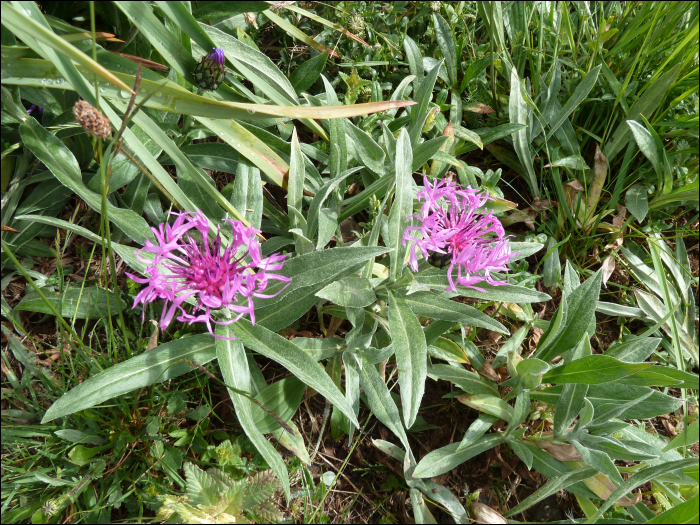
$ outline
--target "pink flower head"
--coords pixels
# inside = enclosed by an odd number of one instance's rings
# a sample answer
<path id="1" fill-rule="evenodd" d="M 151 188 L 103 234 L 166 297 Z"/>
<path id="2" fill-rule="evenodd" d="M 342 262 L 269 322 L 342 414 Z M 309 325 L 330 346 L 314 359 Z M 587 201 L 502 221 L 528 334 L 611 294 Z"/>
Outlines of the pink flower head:
<path id="1" fill-rule="evenodd" d="M 409 216 L 419 221 L 420 226 L 408 226 L 405 230 L 402 241 L 405 247 L 408 240 L 413 242 L 410 253 L 409 262 L 412 269 L 418 271 L 417 249 L 427 260 L 431 252 L 451 256 L 447 274 L 450 285 L 446 290 L 456 292 L 453 270 L 456 266 L 458 271 L 456 283 L 480 291 L 486 291 L 474 285 L 485 280 L 490 285 L 502 285 L 507 283 L 492 279 L 490 272 L 497 271 L 507 271 L 506 265 L 515 254 L 511 254 L 509 244 L 501 223 L 492 213 L 477 214 L 476 210 L 484 205 L 489 199 L 487 192 L 482 193 L 470 187 L 464 188 L 453 182 L 448 182 L 444 179 L 431 183 L 424 177 L 424 189 L 418 192 L 417 197 L 422 202 L 420 214 Z M 420 232 L 420 237 L 413 236 L 413 232 Z"/>
<path id="2" fill-rule="evenodd" d="M 217 231 L 216 239 L 210 243 L 208 236 L 210 228 L 207 219 L 200 210 L 195 213 L 172 213 L 178 217 L 172 225 L 165 223 L 152 229 L 158 244 L 146 240 L 143 249 L 135 255 L 139 260 L 148 264 L 145 272 L 148 277 L 143 278 L 127 273 L 130 278 L 139 284 L 148 284 L 136 297 L 133 307 L 160 299 L 165 300 L 160 325 L 162 330 L 168 326 L 178 309 L 180 313 L 178 320 L 190 323 L 203 322 L 214 337 L 223 338 L 214 334 L 211 323 L 220 324 L 231 324 L 247 313 L 255 324 L 253 297 L 266 298 L 276 296 L 263 293 L 270 280 L 289 282 L 290 278 L 273 273 L 282 269 L 286 255 L 274 254 L 263 260 L 256 236 L 259 231 L 252 227 L 245 227 L 241 222 L 225 219 L 232 227 L 232 242 L 222 250 L 221 231 Z M 211 310 L 225 308 L 237 314 L 232 320 L 216 321 Z M 187 299 L 194 296 L 196 300 L 192 315 L 184 309 L 183 304 Z M 140 252 L 155 253 L 155 259 L 142 258 Z M 190 230 L 197 230 L 200 235 L 194 239 L 190 234 Z"/>

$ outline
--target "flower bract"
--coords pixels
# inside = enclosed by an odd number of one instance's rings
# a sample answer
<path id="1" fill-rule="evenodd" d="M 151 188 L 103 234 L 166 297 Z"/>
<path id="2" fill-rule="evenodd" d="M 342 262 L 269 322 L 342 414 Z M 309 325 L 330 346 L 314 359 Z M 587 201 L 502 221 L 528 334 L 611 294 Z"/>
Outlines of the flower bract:
<path id="1" fill-rule="evenodd" d="M 424 188 L 418 192 L 417 199 L 422 202 L 419 214 L 411 215 L 409 219 L 416 219 L 418 226 L 409 226 L 405 229 L 402 241 L 405 247 L 408 241 L 413 243 L 410 251 L 409 262 L 412 269 L 418 272 L 418 251 L 425 259 L 442 261 L 448 266 L 447 275 L 449 283 L 447 290 L 456 292 L 456 284 L 482 291 L 476 284 L 484 281 L 492 285 L 502 285 L 507 283 L 493 279 L 490 272 L 507 271 L 506 265 L 516 254 L 512 254 L 507 237 L 499 220 L 491 213 L 482 214 L 477 212 L 489 199 L 488 194 L 469 187 L 463 188 L 454 182 L 443 180 L 431 182 L 424 177 Z M 456 267 L 457 271 L 456 280 L 453 273 Z"/>
<path id="2" fill-rule="evenodd" d="M 156 245 L 147 239 L 144 248 L 137 253 L 137 258 L 147 264 L 145 274 L 149 277 L 143 278 L 126 273 L 135 282 L 148 285 L 136 295 L 133 307 L 140 303 L 144 305 L 159 299 L 165 301 L 159 327 L 165 329 L 178 312 L 177 319 L 190 324 L 197 322 L 205 323 L 210 333 L 216 337 L 212 329 L 212 324 L 231 324 L 247 313 L 255 324 L 253 297 L 268 298 L 278 294 L 266 295 L 264 291 L 271 280 L 287 282 L 291 279 L 275 273 L 283 268 L 286 255 L 275 254 L 263 259 L 256 236 L 259 231 L 252 227 L 246 227 L 241 222 L 225 219 L 232 226 L 232 238 L 227 247 L 222 246 L 222 236 L 220 227 L 213 241 L 209 239 L 210 228 L 208 220 L 200 210 L 195 213 L 172 213 L 177 217 L 173 224 L 163 223 L 152 230 L 156 238 Z M 232 319 L 216 320 L 212 311 L 224 308 L 236 314 Z M 192 297 L 195 301 L 193 313 L 187 312 L 183 303 Z M 154 253 L 155 258 L 144 258 L 142 252 Z"/>
<path id="3" fill-rule="evenodd" d="M 213 48 L 212 52 L 203 56 L 201 60 L 194 69 L 194 75 L 197 84 L 200 88 L 208 90 L 217 90 L 225 77 L 225 71 L 224 66 L 225 58 L 224 51 L 220 48 Z"/>

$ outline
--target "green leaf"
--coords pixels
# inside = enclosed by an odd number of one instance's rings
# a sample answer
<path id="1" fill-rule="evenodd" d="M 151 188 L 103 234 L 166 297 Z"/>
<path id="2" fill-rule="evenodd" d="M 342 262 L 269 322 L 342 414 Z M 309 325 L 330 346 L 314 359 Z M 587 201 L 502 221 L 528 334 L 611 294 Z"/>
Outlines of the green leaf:
<path id="1" fill-rule="evenodd" d="M 81 319 L 94 319 L 108 316 L 107 293 L 109 296 L 109 303 L 111 315 L 116 315 L 118 311 L 126 309 L 126 303 L 113 292 L 108 292 L 96 286 L 86 286 L 82 289 L 76 286 L 70 286 L 61 294 L 53 294 L 45 292 L 46 298 L 63 317 Z M 53 312 L 40 296 L 33 290 L 29 290 L 14 309 L 20 311 L 29 311 L 50 314 Z"/>
<path id="2" fill-rule="evenodd" d="M 305 352 L 283 337 L 259 325 L 252 325 L 249 321 L 242 319 L 229 326 L 235 334 L 245 346 L 277 362 L 286 368 L 299 379 L 316 390 L 342 411 L 354 424 L 358 424 L 352 409 L 338 388 L 326 373 L 324 369 Z"/>
<path id="3" fill-rule="evenodd" d="M 414 82 L 414 86 L 417 88 L 423 80 L 424 75 L 424 71 L 422 57 L 419 49 L 416 43 L 412 40 L 410 36 L 406 35 L 404 38 L 404 48 L 409 66 L 409 70 L 416 80 Z"/>
<path id="4" fill-rule="evenodd" d="M 469 427 L 465 433 L 456 451 L 458 452 L 470 446 L 486 432 L 498 419 L 498 417 L 487 413 L 481 413 L 478 417 Z"/>
<path id="5" fill-rule="evenodd" d="M 512 136 L 514 148 L 522 165 L 525 169 L 527 174 L 527 181 L 534 196 L 539 198 L 540 195 L 537 178 L 534 171 L 527 135 L 527 130 L 523 128 L 513 133 Z M 520 90 L 521 88 L 517 71 L 514 66 L 511 71 L 510 84 L 510 91 L 509 112 L 511 123 L 527 125 L 529 112 Z"/>
<path id="6" fill-rule="evenodd" d="M 548 362 L 558 355 L 564 355 L 575 347 L 591 327 L 592 322 L 595 318 L 595 314 L 602 278 L 602 270 L 598 270 L 593 276 L 588 279 L 569 294 L 565 293 L 565 298 L 562 302 L 556 315 L 560 315 L 561 323 L 557 326 L 559 318 L 555 317 L 550 326 L 552 331 L 543 335 L 539 342 L 535 357 Z"/>
<path id="7" fill-rule="evenodd" d="M 543 381 L 547 383 L 567 383 L 596 384 L 605 383 L 628 376 L 653 365 L 653 363 L 626 363 L 605 355 L 591 355 L 554 368 L 544 375 Z"/>
<path id="8" fill-rule="evenodd" d="M 301 403 L 305 389 L 303 382 L 296 377 L 292 376 L 277 381 L 266 387 L 255 396 L 255 399 L 268 409 L 276 414 L 285 422 L 289 422 Z M 254 421 L 259 431 L 264 434 L 269 433 L 281 428 L 279 423 L 273 416 L 262 409 L 255 404 L 252 412 Z"/>
<path id="9" fill-rule="evenodd" d="M 660 465 L 653 466 L 639 471 L 623 482 L 619 486 L 603 503 L 595 516 L 591 518 L 591 521 L 597 521 L 616 501 L 630 492 L 634 489 L 661 475 L 675 471 L 684 469 L 685 467 L 697 465 L 697 458 L 689 458 L 665 463 Z M 512 510 L 509 514 L 513 513 Z"/>
<path id="10" fill-rule="evenodd" d="M 234 15 L 250 12 L 256 13 L 261 12 L 269 8 L 269 3 L 261 1 L 238 1 L 212 1 L 198 2 L 196 7 L 192 13 L 195 18 L 202 21 L 224 17 L 230 17 Z"/>
<path id="11" fill-rule="evenodd" d="M 635 184 L 627 191 L 625 203 L 631 214 L 641 223 L 644 219 L 649 211 L 649 207 L 647 189 L 647 184 Z"/>
<path id="12" fill-rule="evenodd" d="M 640 150 L 647 158 L 651 163 L 657 175 L 661 175 L 663 171 L 658 154 L 657 147 L 651 134 L 644 125 L 632 120 L 626 121 L 632 132 L 634 138 Z"/>
<path id="13" fill-rule="evenodd" d="M 508 335 L 509 333 L 508 329 L 499 322 L 475 308 L 459 302 L 449 300 L 431 292 L 418 292 L 404 296 L 403 298 L 410 309 L 417 315 L 456 323 L 460 323 L 466 326 L 474 326 L 491 330 Z"/>
<path id="14" fill-rule="evenodd" d="M 584 171 L 590 169 L 583 159 L 580 155 L 574 155 L 559 159 L 554 161 L 549 164 L 549 167 L 564 167 L 569 168 L 575 170 Z"/>
<path id="15" fill-rule="evenodd" d="M 423 142 L 413 149 L 413 160 L 411 169 L 414 171 L 418 170 L 436 154 L 445 143 L 449 137 L 445 136 L 440 136 Z"/>
<path id="16" fill-rule="evenodd" d="M 393 432 L 398 437 L 405 448 L 410 451 L 410 447 L 406 433 L 404 429 L 398 409 L 387 388 L 386 384 L 377 370 L 374 365 L 369 362 L 363 357 L 363 365 L 360 371 L 360 382 L 367 400 L 368 405 L 377 419 Z"/>
<path id="17" fill-rule="evenodd" d="M 408 307 L 403 298 L 389 292 L 389 325 L 399 373 L 398 375 L 405 427 L 410 428 L 414 423 L 419 410 L 424 391 L 427 372 L 427 348 L 422 328 L 416 317 Z"/>
<path id="18" fill-rule="evenodd" d="M 385 175 L 384 162 L 386 156 L 383 150 L 369 134 L 358 128 L 348 120 L 345 127 L 346 131 L 353 141 L 358 162 L 369 169 L 378 176 Z"/>
<path id="19" fill-rule="evenodd" d="M 699 513 L 698 506 L 700 495 L 696 494 L 694 497 L 682 503 L 678 504 L 653 518 L 647 521 L 646 524 L 694 524 L 699 522 Z"/>
<path id="20" fill-rule="evenodd" d="M 432 93 L 442 62 L 440 62 L 433 67 L 423 79 L 422 75 L 417 76 L 418 87 L 415 89 L 414 100 L 418 102 L 418 107 L 412 108 L 411 115 L 411 122 L 409 126 L 408 131 L 411 146 L 416 147 L 425 122 L 431 109 L 430 104 L 432 97 Z"/>
<path id="21" fill-rule="evenodd" d="M 525 465 L 529 469 L 527 470 L 532 470 L 533 460 L 533 455 L 529 447 L 524 445 L 518 441 L 510 439 L 506 442 Z"/>
<path id="22" fill-rule="evenodd" d="M 376 301 L 376 296 L 370 281 L 364 277 L 346 277 L 330 284 L 315 294 L 317 296 L 332 302 L 341 306 L 361 308 L 370 305 Z"/>
<path id="23" fill-rule="evenodd" d="M 628 113 L 607 142 L 603 152 L 610 163 L 619 151 L 626 146 L 631 137 L 631 131 L 626 121 L 632 120 L 637 121 L 642 115 L 648 119 L 665 98 L 667 92 L 674 82 L 682 66 L 681 62 L 679 63 L 656 80 L 650 88 L 649 86 L 634 104 Z"/>
<path id="24" fill-rule="evenodd" d="M 329 55 L 327 51 L 303 62 L 299 67 L 294 70 L 290 76 L 290 82 L 298 95 L 310 88 L 319 78 L 325 67 L 326 62 Z"/>
<path id="25" fill-rule="evenodd" d="M 491 381 L 476 373 L 465 370 L 465 369 L 443 364 L 435 364 L 428 370 L 427 374 L 430 378 L 448 381 L 452 383 L 459 388 L 470 394 L 481 394 L 487 396 L 497 397 L 499 394 L 497 389 Z"/>
<path id="26" fill-rule="evenodd" d="M 621 483 L 623 481 L 621 476 L 614 463 L 605 452 L 588 448 L 574 439 L 569 439 L 569 440 L 581 457 L 586 463 L 594 468 L 599 472 L 607 476 L 617 484 Z"/>
<path id="27" fill-rule="evenodd" d="M 142 77 L 135 103 L 141 102 L 148 96 L 145 106 L 163 111 L 214 119 L 229 119 L 269 121 L 271 117 L 282 117 L 304 119 L 336 119 L 363 115 L 415 105 L 415 102 L 405 100 L 373 102 L 348 106 L 340 106 L 337 102 L 332 106 L 315 107 L 311 106 L 291 106 L 242 103 L 211 99 L 185 90 L 172 82 L 164 84 Z M 62 73 L 48 60 L 23 59 L 3 60 L 3 83 L 8 84 L 44 88 L 48 82 L 59 83 L 64 80 Z M 104 91 L 100 96 L 112 100 L 124 100 L 124 90 L 111 84 L 100 85 Z M 118 72 L 114 72 L 114 76 L 129 84 L 133 84 L 136 78 L 132 75 Z M 84 75 L 91 75 L 89 71 L 77 65 L 78 72 Z M 72 85 L 66 85 L 65 89 L 73 89 Z"/>
<path id="28" fill-rule="evenodd" d="M 520 378 L 520 383 L 525 390 L 533 389 L 540 385 L 542 381 L 542 375 L 551 367 L 545 362 L 536 358 L 529 358 L 519 362 L 516 366 L 517 373 Z"/>
<path id="29" fill-rule="evenodd" d="M 577 470 L 571 471 L 560 475 L 551 479 L 533 494 L 526 498 L 514 508 L 505 513 L 503 517 L 509 517 L 523 511 L 542 500 L 576 483 L 587 479 L 593 476 L 598 472 L 593 468 L 583 468 Z"/>
<path id="30" fill-rule="evenodd" d="M 163 382 L 193 370 L 193 367 L 183 360 L 189 360 L 203 365 L 216 358 L 214 339 L 209 333 L 182 338 L 159 346 L 147 352 L 111 367 L 89 378 L 59 398 L 48 410 L 42 419 L 42 423 L 86 409 L 113 398 L 158 382 Z"/>
<path id="31" fill-rule="evenodd" d="M 468 356 L 462 347 L 452 340 L 439 336 L 433 341 L 427 340 L 433 335 L 425 330 L 426 338 L 426 344 L 428 344 L 428 352 L 432 357 L 454 363 L 469 363 Z M 454 324 L 447 322 L 447 329 L 451 328 Z M 436 323 L 441 323 L 441 321 L 437 321 L 430 324 L 437 328 Z"/>
<path id="32" fill-rule="evenodd" d="M 475 409 L 498 417 L 510 423 L 513 418 L 513 410 L 511 406 L 498 397 L 489 395 L 477 394 L 472 395 L 468 394 L 456 395 L 456 399 L 462 403 Z"/>
<path id="33" fill-rule="evenodd" d="M 609 409 L 633 402 L 652 392 L 651 396 L 645 399 L 644 404 L 633 404 L 627 407 L 616 417 L 627 420 L 636 419 L 647 419 L 676 410 L 681 403 L 679 399 L 669 396 L 657 391 L 653 391 L 648 387 L 642 387 L 619 384 L 615 381 L 599 384 L 594 389 L 590 389 L 586 396 L 595 409 L 596 415 Z M 556 405 L 564 385 L 559 385 L 541 390 L 531 391 L 531 397 L 551 404 Z"/>
<path id="34" fill-rule="evenodd" d="M 303 200 L 303 192 L 306 174 L 305 173 L 304 161 L 300 147 L 296 128 L 293 128 L 291 143 L 291 151 L 287 186 L 288 190 L 287 197 L 287 204 L 288 208 L 292 207 L 298 210 L 302 210 Z M 302 226 L 296 215 L 289 213 L 290 219 L 290 224 L 292 228 L 301 228 Z M 309 230 L 304 230 L 307 235 L 309 235 Z"/>
<path id="35" fill-rule="evenodd" d="M 276 474 L 281 483 L 288 502 L 290 497 L 289 480 L 286 466 L 282 458 L 257 427 L 253 413 L 254 405 L 251 400 L 240 394 L 228 389 L 229 395 L 233 403 L 240 424 L 247 436 Z M 250 391 L 252 384 L 250 372 L 242 341 L 236 339 L 232 340 L 226 340 L 216 339 L 216 354 L 224 382 L 239 390 Z M 217 327 L 217 335 L 229 338 L 233 335 L 230 325 Z"/>
<path id="36" fill-rule="evenodd" d="M 236 169 L 236 174 L 233 186 L 230 200 L 233 207 L 240 211 L 252 226 L 257 229 L 261 228 L 263 201 L 263 196 L 262 183 L 259 169 L 249 163 L 245 160 L 241 159 L 238 163 Z"/>
<path id="37" fill-rule="evenodd" d="M 699 434 L 700 420 L 696 420 L 689 426 L 671 440 L 662 450 L 664 452 L 682 447 L 688 448 L 699 441 Z"/>
<path id="38" fill-rule="evenodd" d="M 322 235 L 324 220 L 324 211 L 323 204 L 338 188 L 347 178 L 361 169 L 361 165 L 344 171 L 326 182 L 323 187 L 318 190 L 309 207 L 307 218 L 306 232 L 310 238 L 315 237 L 318 229 L 318 234 L 316 246 L 316 250 L 322 250 L 337 227 L 337 220 L 333 222 L 331 236 L 326 233 Z"/>
<path id="39" fill-rule="evenodd" d="M 483 435 L 469 446 L 458 451 L 459 443 L 453 443 L 444 447 L 434 450 L 425 455 L 417 465 L 412 476 L 419 478 L 429 478 L 434 477 L 449 471 L 473 457 L 494 447 L 505 441 L 500 433 Z"/>
<path id="40" fill-rule="evenodd" d="M 413 202 L 415 195 L 413 188 L 414 184 L 412 178 L 412 151 L 408 133 L 402 128 L 397 141 L 395 165 L 396 171 L 396 189 L 388 220 L 388 247 L 392 249 L 390 256 L 390 277 L 394 280 L 400 276 L 404 267 L 404 258 L 405 248 L 401 242 L 409 214 L 413 211 Z"/>
<path id="41" fill-rule="evenodd" d="M 632 337 L 631 339 L 610 347 L 603 354 L 625 362 L 644 362 L 659 346 L 662 340 L 661 338 L 643 337 Z"/>
<path id="42" fill-rule="evenodd" d="M 433 13 L 433 21 L 435 28 L 435 35 L 439 46 L 442 52 L 445 61 L 445 65 L 452 90 L 457 88 L 457 59 L 454 38 L 451 29 L 443 17 L 437 13 Z M 461 118 L 461 111 L 459 117 Z"/>
<path id="43" fill-rule="evenodd" d="M 587 384 L 580 384 L 570 383 L 563 386 L 560 397 L 557 402 L 554 414 L 554 421 L 553 430 L 555 436 L 564 434 L 585 406 L 585 397 L 589 388 Z"/>
<path id="44" fill-rule="evenodd" d="M 484 128 L 473 131 L 480 136 L 483 146 L 513 134 L 521 130 L 526 130 L 527 126 L 525 124 L 515 123 L 507 123 L 491 128 Z M 466 143 L 456 150 L 455 154 L 459 155 L 465 153 L 478 149 L 478 145 L 470 143 Z"/>
<path id="45" fill-rule="evenodd" d="M 329 165 L 331 178 L 334 178 L 347 170 L 347 156 L 346 131 L 344 121 L 334 120 L 327 123 L 330 130 L 330 163 Z M 326 105 L 338 105 L 339 103 L 336 92 L 330 83 L 323 74 L 321 77 L 324 84 L 326 95 Z"/>
<path id="46" fill-rule="evenodd" d="M 696 389 L 700 388 L 698 381 L 698 375 L 693 373 L 687 372 L 671 367 L 655 365 L 626 378 L 620 379 L 620 383 L 641 386 L 673 386 L 683 388 Z"/>
<path id="47" fill-rule="evenodd" d="M 288 285 L 279 281 L 271 282 L 266 289 L 266 294 L 277 296 L 265 299 L 256 299 L 255 304 L 256 323 L 271 330 L 279 330 L 291 324 L 308 311 L 317 301 L 316 292 L 348 273 L 356 273 L 369 259 L 387 252 L 385 247 L 342 247 L 312 252 L 286 261 L 283 270 L 277 273 L 293 279 Z"/>
<path id="48" fill-rule="evenodd" d="M 581 104 L 596 84 L 600 71 L 602 65 L 598 65 L 588 72 L 585 77 L 577 86 L 572 96 L 568 98 L 566 103 L 550 124 L 550 129 L 547 133 L 545 141 L 548 141 L 551 137 L 561 126 L 568 118 L 571 113 Z"/>
<path id="49" fill-rule="evenodd" d="M 512 285 L 493 286 L 483 282 L 477 285 L 487 291 L 482 292 L 457 285 L 457 291 L 460 296 L 481 299 L 488 301 L 523 303 L 545 302 L 552 298 L 548 295 L 533 289 Z M 419 284 L 429 286 L 433 289 L 443 291 L 450 285 L 447 276 L 447 268 L 440 269 L 431 267 L 414 275 L 414 280 Z"/>

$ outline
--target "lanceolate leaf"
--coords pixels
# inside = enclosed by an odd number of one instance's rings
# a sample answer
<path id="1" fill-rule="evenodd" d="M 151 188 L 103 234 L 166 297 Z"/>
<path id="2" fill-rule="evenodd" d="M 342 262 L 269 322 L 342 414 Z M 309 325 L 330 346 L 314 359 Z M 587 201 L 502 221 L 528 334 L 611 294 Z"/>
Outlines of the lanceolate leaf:
<path id="1" fill-rule="evenodd" d="M 317 107 L 237 103 L 212 99 L 192 93 L 181 88 L 172 82 L 161 87 L 161 83 L 142 78 L 136 100 L 137 104 L 153 92 L 157 94 L 150 97 L 145 106 L 164 111 L 174 112 L 185 115 L 193 115 L 217 119 L 263 120 L 273 117 L 283 117 L 305 119 L 336 119 L 363 115 L 415 105 L 417 102 L 402 100 L 373 102 L 343 106 L 338 105 Z M 3 83 L 41 88 L 46 86 L 47 82 L 57 83 L 63 78 L 54 65 L 45 60 L 20 58 L 3 61 Z M 110 84 L 101 85 L 101 96 L 109 99 L 126 100 L 121 89 Z M 116 78 L 128 85 L 133 85 L 135 76 L 112 71 Z M 90 75 L 89 71 L 77 65 L 78 71 L 85 75 Z M 65 85 L 65 89 L 72 89 L 70 85 Z"/>
<path id="2" fill-rule="evenodd" d="M 410 447 L 406 433 L 403 427 L 399 412 L 387 388 L 386 384 L 377 370 L 372 364 L 363 359 L 363 365 L 360 371 L 360 383 L 365 393 L 370 408 L 376 417 L 399 438 L 406 449 L 410 451 Z"/>
<path id="3" fill-rule="evenodd" d="M 407 224 L 407 219 L 413 208 L 414 193 L 412 176 L 412 151 L 408 134 L 404 128 L 400 132 L 396 147 L 396 189 L 388 221 L 389 239 L 389 247 L 394 250 L 390 255 L 390 275 L 392 279 L 397 279 L 402 273 L 404 266 L 404 257 L 405 249 L 402 243 L 403 234 Z"/>
<path id="4" fill-rule="evenodd" d="M 137 389 L 168 380 L 188 372 L 194 369 L 183 360 L 190 360 L 204 365 L 216 357 L 213 337 L 207 333 L 179 339 L 159 346 L 140 355 L 113 366 L 89 378 L 58 399 L 49 409 L 42 419 L 42 423 L 92 407 L 110 399 Z"/>
<path id="5" fill-rule="evenodd" d="M 506 334 L 510 332 L 499 322 L 473 307 L 441 297 L 431 292 L 417 292 L 404 297 L 405 302 L 416 315 L 458 323 L 468 326 L 474 326 Z"/>
<path id="6" fill-rule="evenodd" d="M 299 379 L 319 392 L 344 413 L 354 424 L 358 425 L 356 418 L 351 407 L 322 367 L 305 352 L 283 337 L 258 325 L 252 325 L 249 321 L 242 319 L 231 325 L 232 330 L 245 346 L 279 363 L 290 371 Z"/>
<path id="7" fill-rule="evenodd" d="M 427 348 L 422 328 L 415 315 L 408 307 L 402 297 L 389 293 L 389 324 L 399 372 L 399 381 L 405 427 L 410 428 L 415 421 L 424 391 L 427 372 Z"/>
<path id="8" fill-rule="evenodd" d="M 316 292 L 343 276 L 358 270 L 371 258 L 386 253 L 387 249 L 382 247 L 344 247 L 312 252 L 286 261 L 283 270 L 278 273 L 293 279 L 288 286 L 276 280 L 268 286 L 265 293 L 270 295 L 279 294 L 274 297 L 256 300 L 256 323 L 272 330 L 278 330 L 292 323 L 307 312 L 317 301 Z"/>
<path id="9" fill-rule="evenodd" d="M 653 365 L 653 363 L 625 363 L 609 356 L 599 355 L 590 355 L 552 369 L 543 376 L 543 382 L 550 383 L 571 383 L 594 384 L 604 383 L 628 376 Z"/>
<path id="10" fill-rule="evenodd" d="M 247 436 L 265 459 L 280 480 L 288 500 L 290 496 L 288 475 L 285 463 L 275 449 L 256 426 L 253 408 L 257 408 L 248 398 L 231 390 L 228 390 L 230 396 L 236 410 L 238 420 Z M 251 378 L 248 363 L 242 343 L 238 340 L 222 340 L 216 339 L 216 353 L 224 382 L 229 385 L 240 390 L 251 392 Z M 222 326 L 217 329 L 218 335 L 229 338 L 234 335 L 229 326 Z"/>
<path id="11" fill-rule="evenodd" d="M 434 477 L 449 471 L 464 462 L 479 454 L 488 450 L 502 443 L 504 439 L 500 433 L 483 435 L 473 443 L 465 448 L 458 450 L 460 444 L 456 442 L 441 448 L 432 451 L 422 458 L 413 473 L 413 477 L 424 478 Z"/>

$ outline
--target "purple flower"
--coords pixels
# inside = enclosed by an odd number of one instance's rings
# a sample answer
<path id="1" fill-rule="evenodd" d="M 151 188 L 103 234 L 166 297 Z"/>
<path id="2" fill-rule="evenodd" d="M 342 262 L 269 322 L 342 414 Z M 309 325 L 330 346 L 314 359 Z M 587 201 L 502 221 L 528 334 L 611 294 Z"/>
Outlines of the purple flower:
<path id="1" fill-rule="evenodd" d="M 43 107 L 33 104 L 27 109 L 27 114 L 30 115 L 31 115 L 34 110 L 37 110 L 38 113 L 42 113 L 43 115 Z"/>
<path id="2" fill-rule="evenodd" d="M 409 261 L 412 269 L 418 271 L 417 249 L 428 260 L 430 253 L 443 254 L 450 259 L 447 275 L 450 284 L 447 291 L 457 291 L 452 272 L 456 266 L 458 271 L 456 283 L 480 291 L 486 291 L 474 285 L 485 280 L 490 285 L 505 285 L 505 282 L 492 279 L 490 272 L 497 271 L 507 271 L 506 265 L 515 254 L 511 254 L 509 244 L 501 223 L 492 213 L 477 214 L 476 210 L 485 204 L 489 198 L 487 192 L 482 193 L 469 187 L 463 189 L 455 183 L 444 180 L 436 181 L 432 184 L 424 177 L 424 188 L 418 192 L 417 197 L 422 203 L 420 214 L 408 217 L 417 219 L 420 226 L 407 226 L 402 240 L 405 247 L 408 240 L 413 242 L 410 253 Z M 420 232 L 420 237 L 413 236 L 412 232 Z"/>
<path id="3" fill-rule="evenodd" d="M 211 53 L 207 55 L 207 59 L 219 65 L 224 65 L 225 58 L 224 51 L 220 48 L 215 47 Z"/>
<path id="4" fill-rule="evenodd" d="M 146 238 L 144 248 L 135 254 L 139 260 L 148 264 L 145 272 L 148 277 L 143 278 L 127 273 L 130 278 L 139 284 L 148 284 L 136 297 L 133 307 L 160 299 L 165 300 L 160 325 L 161 329 L 166 329 L 179 308 L 178 320 L 190 323 L 203 322 L 214 337 L 225 339 L 214 334 L 211 323 L 220 324 L 231 324 L 247 313 L 255 324 L 253 297 L 268 298 L 278 294 L 268 295 L 262 294 L 271 279 L 289 283 L 290 278 L 273 273 L 282 269 L 286 255 L 274 254 L 262 260 L 259 244 L 255 238 L 258 231 L 252 227 L 246 227 L 240 222 L 224 219 L 232 225 L 232 242 L 222 250 L 221 231 L 219 227 L 215 240 L 210 243 L 208 236 L 210 230 L 208 220 L 200 210 L 195 213 L 172 213 L 178 217 L 172 225 L 164 222 L 157 227 L 151 228 L 156 238 L 156 245 Z M 232 320 L 215 321 L 212 310 L 225 308 L 237 314 Z M 197 299 L 192 313 L 188 313 L 183 306 L 184 301 L 193 296 Z M 153 259 L 141 258 L 143 251 L 156 255 Z M 196 238 L 190 235 L 191 230 L 197 230 L 200 235 Z M 244 262 L 247 257 L 250 262 Z"/>

